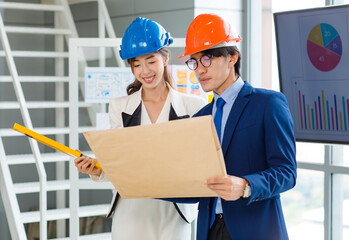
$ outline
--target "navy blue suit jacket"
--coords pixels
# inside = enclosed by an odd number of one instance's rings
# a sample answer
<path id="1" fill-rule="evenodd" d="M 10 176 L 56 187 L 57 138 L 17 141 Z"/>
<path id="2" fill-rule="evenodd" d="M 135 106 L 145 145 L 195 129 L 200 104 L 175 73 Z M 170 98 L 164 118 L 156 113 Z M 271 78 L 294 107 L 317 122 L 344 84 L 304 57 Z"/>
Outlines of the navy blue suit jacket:
<path id="1" fill-rule="evenodd" d="M 282 93 L 263 89 L 256 89 L 246 82 L 237 97 L 229 115 L 225 128 L 222 144 L 222 149 L 225 160 L 227 174 L 245 178 L 250 183 L 252 194 L 248 199 L 241 198 L 236 201 L 226 201 L 222 199 L 222 205 L 225 223 L 232 239 L 241 240 L 283 240 L 288 238 L 280 200 L 280 193 L 295 187 L 296 179 L 295 140 L 293 130 L 293 122 L 286 99 Z M 199 201 L 199 210 L 197 230 L 197 240 L 206 240 L 209 228 L 209 223 L 212 206 L 213 198 L 198 198 L 196 199 L 177 199 L 178 202 L 194 202 Z M 199 111 L 195 116 L 212 115 L 213 102 Z"/>

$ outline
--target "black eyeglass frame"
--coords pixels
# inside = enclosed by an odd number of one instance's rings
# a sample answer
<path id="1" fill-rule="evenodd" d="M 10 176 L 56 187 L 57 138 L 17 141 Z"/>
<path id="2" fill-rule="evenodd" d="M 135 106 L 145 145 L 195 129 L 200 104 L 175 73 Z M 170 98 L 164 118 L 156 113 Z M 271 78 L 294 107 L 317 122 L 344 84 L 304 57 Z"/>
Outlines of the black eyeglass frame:
<path id="1" fill-rule="evenodd" d="M 212 58 L 216 57 L 210 54 L 205 54 L 201 56 L 199 60 L 202 66 L 204 66 L 206 68 L 210 67 L 212 62 Z M 194 58 L 191 58 L 185 62 L 187 66 L 190 70 L 195 71 L 198 67 L 198 60 Z M 209 64 L 207 65 L 203 64 L 202 60 L 203 58 L 204 57 L 208 57 L 208 62 Z M 190 64 L 189 62 L 191 61 L 196 61 L 193 64 L 194 68 L 192 68 L 188 65 Z"/>

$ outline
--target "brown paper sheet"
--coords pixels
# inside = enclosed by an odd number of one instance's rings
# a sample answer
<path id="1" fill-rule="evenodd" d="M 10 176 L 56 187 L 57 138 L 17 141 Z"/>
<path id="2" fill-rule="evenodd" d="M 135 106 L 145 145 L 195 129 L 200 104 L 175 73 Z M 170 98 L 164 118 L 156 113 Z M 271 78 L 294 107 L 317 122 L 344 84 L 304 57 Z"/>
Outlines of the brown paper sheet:
<path id="1" fill-rule="evenodd" d="M 217 196 L 217 194 L 206 187 L 206 179 L 210 177 L 227 175 L 221 148 L 211 115 L 193 118 L 171 121 L 163 123 L 118 129 L 85 132 L 84 136 L 106 174 L 122 198 L 150 198 L 195 197 Z"/>

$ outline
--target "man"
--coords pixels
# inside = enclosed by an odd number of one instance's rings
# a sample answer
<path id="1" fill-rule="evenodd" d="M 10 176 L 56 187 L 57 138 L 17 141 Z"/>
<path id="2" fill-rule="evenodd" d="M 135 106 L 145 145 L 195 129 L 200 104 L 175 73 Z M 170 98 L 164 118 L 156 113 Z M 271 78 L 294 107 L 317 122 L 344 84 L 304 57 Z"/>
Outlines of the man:
<path id="1" fill-rule="evenodd" d="M 190 199 L 199 202 L 199 211 L 197 233 L 197 240 L 215 239 L 259 240 L 279 240 L 288 239 L 287 233 L 280 201 L 280 193 L 288 190 L 295 186 L 296 180 L 295 142 L 293 131 L 293 124 L 287 102 L 283 94 L 268 90 L 254 88 L 240 77 L 240 66 L 241 56 L 235 44 L 242 40 L 232 30 L 229 24 L 220 17 L 213 14 L 201 14 L 195 18 L 189 27 L 186 38 L 185 56 L 191 55 L 186 63 L 189 68 L 195 72 L 204 91 L 214 91 L 214 101 L 199 111 L 195 116 L 212 115 L 214 119 L 224 156 L 228 176 L 211 178 L 207 180 L 207 186 L 218 194 L 220 198 L 206 198 Z"/>

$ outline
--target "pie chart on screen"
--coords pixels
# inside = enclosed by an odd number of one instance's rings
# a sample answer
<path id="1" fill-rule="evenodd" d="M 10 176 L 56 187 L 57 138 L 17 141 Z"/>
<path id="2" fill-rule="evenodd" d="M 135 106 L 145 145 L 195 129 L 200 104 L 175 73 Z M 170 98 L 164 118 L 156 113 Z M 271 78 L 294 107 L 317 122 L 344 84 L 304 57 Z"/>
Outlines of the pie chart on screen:
<path id="1" fill-rule="evenodd" d="M 313 66 L 317 69 L 323 72 L 328 72 L 336 68 L 339 63 L 342 56 L 342 42 L 339 34 L 335 28 L 331 25 L 326 23 L 320 23 L 315 26 L 310 32 L 308 36 L 307 43 L 307 50 L 308 56 Z"/>

